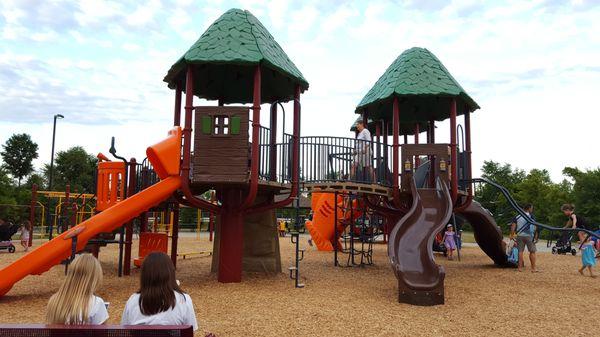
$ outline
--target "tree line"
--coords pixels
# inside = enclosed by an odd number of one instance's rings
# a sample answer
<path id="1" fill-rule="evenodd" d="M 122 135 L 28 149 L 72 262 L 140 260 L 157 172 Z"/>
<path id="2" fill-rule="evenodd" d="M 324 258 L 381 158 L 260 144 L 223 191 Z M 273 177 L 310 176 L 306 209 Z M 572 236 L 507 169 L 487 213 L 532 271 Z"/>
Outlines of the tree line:
<path id="1" fill-rule="evenodd" d="M 37 145 L 27 133 L 13 134 L 1 147 L 0 156 L 1 160 L 0 171 L 0 218 L 15 222 L 20 221 L 28 216 L 28 210 L 18 205 L 29 205 L 31 200 L 31 191 L 33 184 L 37 185 L 39 190 L 47 190 L 49 186 L 50 163 L 44 163 L 41 169 L 36 170 L 33 165 L 33 161 L 39 157 Z M 65 150 L 56 152 L 54 160 L 53 179 L 53 190 L 64 191 L 68 184 L 73 193 L 95 193 L 95 176 L 97 161 L 95 156 L 86 152 L 82 146 L 73 146 Z"/>
<path id="2" fill-rule="evenodd" d="M 522 205 L 528 203 L 534 204 L 534 214 L 538 222 L 547 224 L 556 227 L 563 227 L 568 220 L 560 210 L 561 204 L 570 203 L 575 205 L 577 214 L 584 216 L 593 229 L 597 229 L 600 222 L 600 168 L 584 170 L 570 167 L 565 167 L 562 172 L 565 179 L 557 183 L 552 181 L 548 171 L 544 169 L 533 169 L 528 172 L 514 167 L 507 163 L 499 163 L 492 161 L 485 161 L 482 170 L 482 177 L 494 181 L 507 188 L 516 201 Z M 476 199 L 493 214 L 496 221 L 503 229 L 507 228 L 506 224 L 510 223 L 516 214 L 501 193 L 492 186 L 484 184 L 477 184 L 475 188 Z"/>

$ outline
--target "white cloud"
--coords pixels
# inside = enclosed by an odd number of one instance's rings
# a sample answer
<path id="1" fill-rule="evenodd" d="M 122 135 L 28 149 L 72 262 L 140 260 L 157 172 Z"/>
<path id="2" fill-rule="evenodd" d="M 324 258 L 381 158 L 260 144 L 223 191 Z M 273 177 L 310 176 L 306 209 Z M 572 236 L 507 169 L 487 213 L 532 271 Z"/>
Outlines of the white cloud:
<path id="1" fill-rule="evenodd" d="M 155 18 L 157 12 L 161 10 L 162 6 L 160 0 L 153 0 L 148 3 L 140 4 L 133 13 L 127 16 L 127 23 L 132 26 L 144 26 L 152 22 Z"/>
<path id="2" fill-rule="evenodd" d="M 497 3 L 467 0 L 411 2 L 340 2 L 339 6 L 328 2 L 309 1 L 303 2 L 225 1 L 200 3 L 184 0 L 160 10 L 157 1 L 146 8 L 129 8 L 119 2 L 91 1 L 78 2 L 74 11 L 75 27 L 67 16 L 55 21 L 46 16 L 37 28 L 26 25 L 31 13 L 9 1 L 0 3 L 4 26 L 0 28 L 4 40 L 16 43 L 0 54 L 0 81 L 6 89 L 0 99 L 0 124 L 18 125 L 7 108 L 19 107 L 20 121 L 30 121 L 32 130 L 44 133 L 37 126 L 55 111 L 67 111 L 69 122 L 62 125 L 76 134 L 87 127 L 99 130 L 98 140 L 109 139 L 110 130 L 135 129 L 135 136 L 121 133 L 132 153 L 142 153 L 150 140 L 142 140 L 136 131 L 147 127 L 159 140 L 170 125 L 173 95 L 161 81 L 167 69 L 211 23 L 231 7 L 247 8 L 266 26 L 310 82 L 310 89 L 303 97 L 303 134 L 349 136 L 348 129 L 355 118 L 354 107 L 390 64 L 403 50 L 415 46 L 425 47 L 434 52 L 482 108 L 473 115 L 474 164 L 476 168 L 486 159 L 509 162 L 521 168 L 547 167 L 558 180 L 562 166 L 596 167 L 598 160 L 585 153 L 586 144 L 594 144 L 596 116 L 588 101 L 600 87 L 600 8 L 589 1 L 574 2 L 546 1 Z M 64 56 L 53 43 L 71 38 L 72 56 Z M 566 140 L 562 138 L 565 124 L 579 125 L 577 135 Z M 21 48 L 34 35 L 38 38 L 36 55 Z M 447 123 L 439 123 L 439 141 L 448 139 Z M 93 47 L 97 52 L 93 59 L 83 53 Z M 534 135 L 525 140 L 512 134 Z M 151 130 L 145 120 L 154 120 Z"/>

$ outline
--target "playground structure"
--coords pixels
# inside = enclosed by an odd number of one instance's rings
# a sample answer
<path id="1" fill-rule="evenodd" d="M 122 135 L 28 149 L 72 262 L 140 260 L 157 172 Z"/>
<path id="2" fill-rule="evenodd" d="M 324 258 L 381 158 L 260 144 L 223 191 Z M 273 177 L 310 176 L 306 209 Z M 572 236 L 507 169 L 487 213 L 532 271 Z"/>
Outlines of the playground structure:
<path id="1" fill-rule="evenodd" d="M 180 204 L 206 211 L 216 218 L 212 267 L 220 283 L 241 282 L 243 271 L 282 272 L 275 209 L 294 203 L 297 215 L 290 234 L 295 248 L 295 261 L 289 271 L 296 287 L 301 288 L 300 265 L 304 252 L 300 247 L 301 219 L 298 211 L 301 191 L 313 194 L 315 217 L 308 228 L 321 250 L 334 249 L 336 265 L 338 250 L 347 253 L 353 266 L 359 254 L 361 265 L 371 263 L 373 238 L 379 231 L 388 236 L 388 256 L 398 281 L 398 301 L 419 305 L 444 304 L 444 269 L 435 263 L 431 249 L 434 236 L 456 216 L 465 217 L 474 227 L 476 242 L 498 266 L 509 266 L 501 231 L 489 213 L 473 200 L 471 165 L 471 143 L 470 114 L 479 108 L 436 57 L 426 49 L 412 48 L 401 54 L 358 105 L 355 111 L 376 136 L 370 141 L 328 136 L 300 137 L 301 94 L 308 89 L 308 82 L 262 24 L 250 12 L 234 9 L 223 14 L 169 70 L 164 80 L 174 92 L 173 127 L 164 141 L 146 148 L 147 159 L 140 164 L 117 155 L 113 144 L 110 153 L 120 161 L 111 161 L 99 153 L 96 214 L 69 228 L 62 228 L 58 236 L 1 270 L 0 296 L 6 294 L 16 282 L 28 275 L 38 275 L 83 250 L 97 251 L 106 243 L 119 243 L 119 274 L 130 274 L 133 221 L 137 217 L 140 224 L 140 256 L 133 262 L 138 265 L 151 250 L 167 250 L 170 236 L 172 261 L 176 265 Z M 450 119 L 450 143 L 435 143 L 435 122 Z M 464 140 L 459 150 L 457 118 L 464 115 Z M 354 150 L 368 147 L 370 155 L 358 166 Z M 286 130 L 285 102 L 293 105 L 291 131 Z M 270 104 L 268 125 L 261 124 L 262 104 Z M 215 105 L 194 106 L 194 96 L 213 101 Z M 166 233 L 150 233 L 150 227 L 163 227 Z M 201 197 L 208 191 L 215 191 L 210 201 Z M 427 134 L 425 144 L 418 141 L 424 128 Z M 407 144 L 408 134 L 414 135 L 415 144 Z M 375 216 L 383 219 L 377 227 L 373 225 Z M 116 231 L 120 231 L 120 240 L 114 240 Z"/>

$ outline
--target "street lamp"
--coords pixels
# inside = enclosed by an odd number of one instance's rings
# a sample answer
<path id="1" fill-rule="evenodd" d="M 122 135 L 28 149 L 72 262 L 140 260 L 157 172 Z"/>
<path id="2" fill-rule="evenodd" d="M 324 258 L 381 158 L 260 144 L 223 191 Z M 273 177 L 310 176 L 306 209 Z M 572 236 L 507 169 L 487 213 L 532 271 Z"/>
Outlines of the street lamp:
<path id="1" fill-rule="evenodd" d="M 65 117 L 64 116 L 60 114 L 56 114 L 55 116 L 54 114 L 53 132 L 52 141 L 51 158 L 49 174 L 49 188 L 48 188 L 51 192 L 53 185 L 53 163 L 54 157 L 55 143 L 56 127 L 56 123 L 57 119 L 62 119 Z"/>
<path id="2" fill-rule="evenodd" d="M 55 114 L 54 117 L 53 130 L 52 141 L 51 158 L 49 174 L 49 181 L 48 190 L 52 192 L 53 184 L 53 165 L 55 145 L 56 123 L 57 119 L 62 119 L 65 117 L 60 114 Z M 51 212 L 51 197 L 48 200 L 48 211 L 46 217 L 47 217 L 47 221 L 49 228 L 49 239 L 52 239 L 53 230 Z"/>

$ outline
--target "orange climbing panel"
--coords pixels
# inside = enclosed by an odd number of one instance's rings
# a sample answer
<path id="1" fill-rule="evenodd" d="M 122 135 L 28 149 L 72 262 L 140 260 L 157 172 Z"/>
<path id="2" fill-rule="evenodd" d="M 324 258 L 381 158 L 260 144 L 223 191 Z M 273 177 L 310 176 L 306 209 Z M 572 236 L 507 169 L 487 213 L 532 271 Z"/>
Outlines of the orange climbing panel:
<path id="1" fill-rule="evenodd" d="M 98 163 L 97 194 L 97 200 L 96 211 L 102 211 L 122 200 L 124 196 L 125 174 L 126 167 L 124 162 L 117 162 L 105 161 Z M 100 153 L 97 157 L 101 160 Z"/>
<path id="2" fill-rule="evenodd" d="M 145 232 L 140 234 L 139 253 L 139 257 L 133 260 L 136 267 L 141 267 L 144 257 L 153 252 L 162 252 L 167 253 L 168 241 L 168 235 L 164 233 L 151 233 Z"/>

